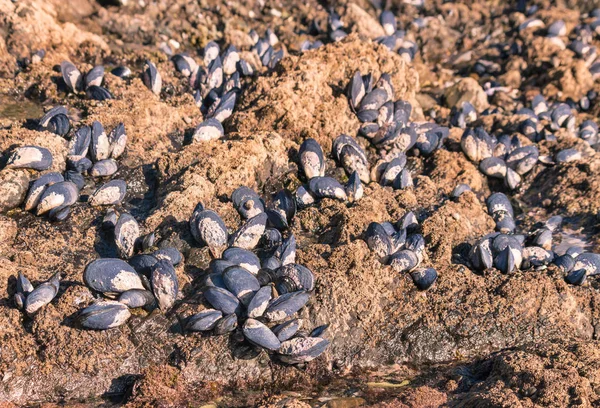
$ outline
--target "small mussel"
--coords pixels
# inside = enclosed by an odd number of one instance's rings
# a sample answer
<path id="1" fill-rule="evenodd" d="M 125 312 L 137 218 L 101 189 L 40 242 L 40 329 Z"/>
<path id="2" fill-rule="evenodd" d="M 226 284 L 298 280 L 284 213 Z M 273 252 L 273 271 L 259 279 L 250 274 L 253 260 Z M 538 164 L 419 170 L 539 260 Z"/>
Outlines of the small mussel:
<path id="1" fill-rule="evenodd" d="M 337 199 L 343 201 L 347 200 L 347 196 L 344 188 L 338 181 L 331 177 L 313 177 L 308 184 L 308 189 L 315 197 L 320 198 L 328 198 Z"/>
<path id="2" fill-rule="evenodd" d="M 115 205 L 121 203 L 126 194 L 127 188 L 126 182 L 122 180 L 111 180 L 100 187 L 90 195 L 88 201 L 92 206 L 109 205 Z"/>
<path id="3" fill-rule="evenodd" d="M 173 305 L 177 297 L 179 288 L 178 281 L 175 270 L 170 261 L 162 259 L 154 264 L 151 269 L 151 280 L 152 290 L 157 300 L 159 308 L 164 311 L 170 309 Z"/>
<path id="4" fill-rule="evenodd" d="M 24 309 L 27 295 L 34 290 L 33 286 L 23 273 L 19 272 L 18 274 L 16 291 L 14 297 L 14 301 L 16 306 L 20 309 Z"/>
<path id="5" fill-rule="evenodd" d="M 325 161 L 323 152 L 320 145 L 316 140 L 309 138 L 304 141 L 300 147 L 299 152 L 300 165 L 307 179 L 320 176 L 324 176 L 325 172 Z"/>
<path id="6" fill-rule="evenodd" d="M 68 61 L 64 61 L 60 64 L 62 76 L 64 81 L 67 86 L 71 91 L 76 92 L 82 89 L 83 77 L 81 73 L 75 66 L 75 65 Z"/>
<path id="7" fill-rule="evenodd" d="M 278 350 L 278 355 L 281 361 L 290 364 L 299 364 L 308 362 L 316 358 L 326 350 L 330 343 L 329 341 L 320 337 L 297 337 L 286 341 L 282 342 Z"/>
<path id="8" fill-rule="evenodd" d="M 115 242 L 119 256 L 123 258 L 128 258 L 132 256 L 134 252 L 136 242 L 140 236 L 140 228 L 138 223 L 132 215 L 123 212 L 120 216 L 114 230 Z"/>
<path id="9" fill-rule="evenodd" d="M 259 321 L 251 318 L 248 318 L 244 324 L 243 329 L 243 333 L 246 339 L 251 343 L 257 346 L 273 351 L 277 351 L 280 347 L 281 343 L 277 337 L 269 328 Z"/>
<path id="10" fill-rule="evenodd" d="M 229 245 L 233 247 L 238 247 L 244 249 L 251 249 L 255 248 L 264 232 L 267 223 L 268 217 L 266 213 L 259 213 L 259 214 L 251 218 L 234 233 L 230 236 Z"/>
<path id="11" fill-rule="evenodd" d="M 52 184 L 45 189 L 40 198 L 36 210 L 37 215 L 41 215 L 60 207 L 67 207 L 75 203 L 79 197 L 79 190 L 76 184 L 69 181 L 63 181 Z"/>
<path id="12" fill-rule="evenodd" d="M 85 269 L 83 278 L 86 285 L 97 292 L 106 293 L 122 293 L 134 289 L 145 290 L 144 286 L 140 277 L 134 268 L 124 261 L 114 258 L 103 258 L 91 262 Z"/>
<path id="13" fill-rule="evenodd" d="M 296 292 L 286 293 L 272 300 L 269 304 L 264 315 L 266 319 L 272 322 L 280 321 L 294 314 L 303 307 L 305 306 L 308 301 L 310 296 L 308 292 L 302 291 L 298 291 Z"/>
<path id="14" fill-rule="evenodd" d="M 248 305 L 254 296 L 254 295 L 260 288 L 260 284 L 255 276 L 244 268 L 237 266 L 228 267 L 223 274 L 223 280 L 228 290 L 238 298 L 244 305 Z"/>
<path id="15" fill-rule="evenodd" d="M 24 304 L 24 309 L 28 315 L 32 315 L 51 302 L 57 295 L 60 283 L 60 273 L 55 273 L 48 281 L 44 282 L 27 294 Z M 24 290 L 31 289 L 26 284 L 25 280 L 21 280 L 21 285 L 25 284 L 25 286 Z M 25 291 L 21 292 L 25 295 Z"/>
<path id="16" fill-rule="evenodd" d="M 210 141 L 211 140 L 218 139 L 224 136 L 224 129 L 220 121 L 215 118 L 210 118 L 199 124 L 195 131 L 193 135 L 193 140 L 196 142 Z"/>
<path id="17" fill-rule="evenodd" d="M 16 169 L 25 168 L 41 171 L 49 169 L 52 165 L 53 159 L 51 152 L 45 148 L 37 146 L 23 146 L 16 149 L 9 158 L 7 163 L 7 167 Z"/>
<path id="18" fill-rule="evenodd" d="M 245 219 L 249 219 L 264 211 L 264 205 L 261 199 L 255 191 L 245 186 L 241 186 L 234 191 L 231 196 L 231 200 L 238 213 Z"/>
<path id="19" fill-rule="evenodd" d="M 430 288 L 434 284 L 438 277 L 437 271 L 433 268 L 426 268 L 422 269 L 418 269 L 410 272 L 411 277 L 416 286 L 420 290 L 426 290 Z"/>
<path id="20" fill-rule="evenodd" d="M 194 211 L 190 219 L 190 226 L 192 234 L 199 243 L 207 245 L 210 251 L 215 258 L 219 258 L 227 246 L 228 236 L 227 228 L 217 213 L 213 211 L 201 209 L 197 207 Z"/>
<path id="21" fill-rule="evenodd" d="M 212 330 L 223 316 L 222 312 L 214 309 L 207 309 L 188 318 L 186 326 L 186 330 L 194 332 L 200 332 Z"/>
<path id="22" fill-rule="evenodd" d="M 81 311 L 77 319 L 80 325 L 85 328 L 97 330 L 105 330 L 119 326 L 125 323 L 131 316 L 129 309 L 127 306 L 117 301 L 99 301 L 89 306 Z"/>
<path id="23" fill-rule="evenodd" d="M 159 95 L 161 91 L 162 85 L 162 81 L 161 76 L 156 67 L 151 61 L 147 60 L 146 63 L 142 78 L 144 83 L 154 94 Z"/>
<path id="24" fill-rule="evenodd" d="M 150 306 L 154 304 L 156 300 L 152 292 L 146 290 L 136 289 L 132 289 L 122 293 L 117 300 L 130 308 L 137 308 Z"/>
<path id="25" fill-rule="evenodd" d="M 63 176 L 59 173 L 53 172 L 51 173 L 47 173 L 41 176 L 31 184 L 25 200 L 24 209 L 27 211 L 31 211 L 35 209 L 38 205 L 42 195 L 48 186 L 64 181 Z"/>

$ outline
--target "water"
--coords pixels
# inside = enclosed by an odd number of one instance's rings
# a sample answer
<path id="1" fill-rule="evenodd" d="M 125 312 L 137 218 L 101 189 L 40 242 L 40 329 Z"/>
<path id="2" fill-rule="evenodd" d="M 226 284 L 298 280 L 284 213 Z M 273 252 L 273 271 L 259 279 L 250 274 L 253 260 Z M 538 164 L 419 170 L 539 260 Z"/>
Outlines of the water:
<path id="1" fill-rule="evenodd" d="M 0 119 L 8 119 L 18 121 L 29 119 L 38 118 L 44 114 L 42 106 L 27 99 L 19 100 L 11 96 L 0 94 Z"/>

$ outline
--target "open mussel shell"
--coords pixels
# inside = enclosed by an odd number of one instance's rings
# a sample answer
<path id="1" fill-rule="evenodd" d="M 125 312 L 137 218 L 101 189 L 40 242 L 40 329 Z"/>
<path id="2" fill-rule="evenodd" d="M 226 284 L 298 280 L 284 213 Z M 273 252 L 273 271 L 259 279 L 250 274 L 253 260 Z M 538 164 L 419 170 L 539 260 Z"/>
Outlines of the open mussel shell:
<path id="1" fill-rule="evenodd" d="M 86 88 L 92 86 L 96 86 L 101 87 L 104 76 L 104 68 L 101 64 L 93 68 L 86 74 L 84 82 Z"/>

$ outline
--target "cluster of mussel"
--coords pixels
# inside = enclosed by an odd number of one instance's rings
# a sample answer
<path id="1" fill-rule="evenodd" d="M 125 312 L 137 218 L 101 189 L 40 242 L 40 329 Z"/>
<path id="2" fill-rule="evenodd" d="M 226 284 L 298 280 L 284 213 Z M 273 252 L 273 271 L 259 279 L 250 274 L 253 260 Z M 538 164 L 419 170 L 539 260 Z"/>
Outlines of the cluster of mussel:
<path id="1" fill-rule="evenodd" d="M 286 190 L 277 193 L 268 207 L 251 188 L 243 186 L 232 192 L 231 199 L 236 209 L 245 222 L 237 231 L 230 235 L 224 223 L 216 212 L 204 208 L 202 204 L 198 204 L 190 219 L 190 229 L 195 240 L 208 247 L 214 258 L 210 264 L 210 273 L 205 279 L 203 291 L 204 298 L 214 308 L 203 311 L 188 318 L 186 327 L 188 331 L 209 332 L 220 335 L 235 331 L 239 323 L 244 338 L 253 345 L 275 353 L 281 361 L 292 364 L 307 362 L 319 356 L 327 347 L 329 342 L 320 336 L 326 327 L 319 327 L 308 333 L 300 331 L 301 321 L 293 316 L 306 305 L 314 288 L 314 275 L 309 269 L 296 263 L 296 243 L 294 235 L 288 229 L 296 212 L 296 204 L 291 193 Z"/>
<path id="2" fill-rule="evenodd" d="M 433 268 L 418 268 L 423 261 L 425 252 L 425 239 L 419 232 L 419 224 L 414 212 L 408 212 L 397 222 L 396 226 L 389 222 L 378 223 L 374 222 L 370 223 L 365 234 L 365 239 L 370 250 L 376 254 L 382 263 L 390 265 L 394 271 L 400 274 L 409 273 L 414 283 L 419 290 L 426 290 L 434 284 L 438 277 L 437 271 Z"/>
<path id="3" fill-rule="evenodd" d="M 506 187 L 510 189 L 516 189 L 520 184 L 522 180 L 522 176 L 533 169 L 539 158 L 539 151 L 536 145 L 522 145 L 520 139 L 516 136 L 503 135 L 498 138 L 490 135 L 481 126 L 474 129 L 470 128 L 465 130 L 461 139 L 461 147 L 466 156 L 472 161 L 479 164 L 480 171 L 489 177 L 497 178 L 503 180 Z"/>
<path id="4" fill-rule="evenodd" d="M 79 313 L 77 320 L 82 327 L 97 330 L 104 330 L 123 325 L 131 316 L 129 309 L 143 308 L 149 311 L 158 307 L 161 311 L 168 311 L 174 304 L 179 292 L 179 284 L 174 267 L 183 260 L 183 256 L 176 248 L 165 246 L 157 249 L 155 245 L 156 237 L 154 233 L 142 235 L 140 226 L 133 216 L 125 212 L 119 214 L 111 208 L 105 215 L 102 226 L 105 230 L 113 232 L 117 255 L 121 258 L 102 258 L 93 261 L 86 266 L 83 277 L 86 285 L 96 293 L 101 293 L 106 299 L 97 300 Z M 136 254 L 137 250 L 144 252 Z"/>
<path id="5" fill-rule="evenodd" d="M 594 9 L 589 14 L 581 13 L 581 21 L 579 25 L 575 25 L 569 33 L 568 26 L 563 19 L 554 21 L 547 26 L 541 19 L 534 17 L 528 19 L 519 25 L 519 32 L 523 32 L 532 30 L 536 30 L 539 35 L 546 37 L 547 41 L 562 50 L 567 48 L 573 52 L 576 57 L 584 61 L 595 80 L 600 74 L 600 63 L 598 59 L 597 49 L 593 44 L 594 37 L 599 35 L 600 31 L 600 9 Z M 527 13 L 530 17 L 537 12 L 537 8 L 529 9 Z M 585 107 L 586 102 L 583 99 L 580 103 L 582 107 Z M 568 44 L 564 43 L 567 39 Z"/>
<path id="6" fill-rule="evenodd" d="M 102 85 L 104 77 L 104 67 L 100 65 L 95 66 L 84 75 L 81 72 L 75 65 L 68 61 L 63 61 L 60 66 L 62 77 L 67 87 L 70 91 L 75 93 L 84 91 L 89 99 L 101 101 L 113 98 L 112 94 L 104 87 Z"/>
<path id="7" fill-rule="evenodd" d="M 552 263 L 559 267 L 565 275 L 565 279 L 569 284 L 579 285 L 583 284 L 588 276 L 600 275 L 600 255 L 585 252 L 581 247 L 571 247 L 562 255 L 555 254 L 552 250 L 553 246 L 553 234 L 559 231 L 563 218 L 559 216 L 550 217 L 544 224 L 534 226 L 533 230 L 528 234 L 515 234 L 514 211 L 508 198 L 502 193 L 494 193 L 486 199 L 488 211 L 495 221 L 497 232 L 485 235 L 473 244 L 468 254 L 470 266 L 477 271 L 481 271 L 494 267 L 506 274 L 511 273 L 517 269 L 522 270 L 545 268 Z"/>
<path id="8" fill-rule="evenodd" d="M 413 109 L 409 102 L 400 100 L 394 101 L 394 91 L 390 75 L 383 73 L 375 85 L 371 74 L 363 75 L 357 71 L 354 75 L 348 87 L 348 95 L 350 106 L 362 123 L 359 134 L 369 140 L 378 151 L 381 158 L 377 162 L 371 172 L 371 180 L 377 181 L 384 186 L 391 185 L 395 189 L 403 189 L 413 185 L 412 175 L 406 166 L 407 162 L 406 152 L 411 152 L 416 155 L 428 156 L 442 146 L 449 133 L 448 128 L 440 126 L 432 122 L 426 122 L 418 123 L 409 121 Z"/>
<path id="9" fill-rule="evenodd" d="M 194 99 L 204 116 L 205 120 L 199 124 L 193 136 L 194 141 L 205 141 L 219 138 L 225 134 L 221 123 L 232 114 L 237 97 L 241 89 L 241 77 L 254 75 L 255 68 L 248 62 L 240 57 L 240 53 L 235 46 L 229 46 L 221 55 L 219 45 L 212 40 L 203 49 L 203 61 L 204 67 L 199 65 L 189 54 L 183 53 L 174 55 L 171 59 L 179 73 L 189 78 L 189 83 L 194 92 Z M 268 29 L 264 37 L 260 37 L 253 29 L 249 35 L 253 43 L 252 50 L 257 55 L 264 66 L 272 70 L 283 57 L 284 53 L 283 47 L 276 51 L 274 47 L 280 42 L 272 30 Z M 153 66 L 148 67 L 146 76 L 149 80 L 145 81 L 151 89 L 156 84 L 151 80 L 156 76 L 160 77 Z"/>
<path id="10" fill-rule="evenodd" d="M 60 274 L 58 273 L 54 274 L 49 280 L 40 284 L 35 289 L 29 280 L 20 271 L 17 277 L 16 291 L 13 298 L 16 306 L 20 309 L 25 311 L 28 315 L 32 315 L 49 303 L 55 298 L 58 292 L 60 284 Z"/>
<path id="11" fill-rule="evenodd" d="M 37 215 L 48 214 L 50 219 L 60 221 L 66 219 L 70 213 L 72 205 L 78 201 L 80 192 L 85 184 L 84 173 L 94 177 L 109 177 L 116 173 L 118 166 L 116 159 L 122 155 L 125 149 L 127 138 L 124 126 L 121 122 L 107 135 L 102 125 L 96 121 L 90 126 L 84 126 L 75 131 L 70 138 L 67 155 L 67 169 L 64 174 L 57 172 L 45 173 L 32 182 L 24 201 L 24 210 L 35 211 Z M 51 152 L 43 147 L 35 146 L 23 146 L 16 149 L 9 158 L 7 168 L 26 168 L 43 171 L 52 167 L 53 159 Z M 112 180 L 100 187 L 89 197 L 88 202 L 92 205 L 114 205 L 122 201 L 126 192 L 126 183 L 121 180 Z M 62 136 L 68 135 L 71 128 L 66 109 L 62 105 L 49 110 L 39 121 L 39 129 L 53 132 Z"/>
<path id="12" fill-rule="evenodd" d="M 118 124 L 108 136 L 99 122 L 93 122 L 92 126 L 83 126 L 72 135 L 69 144 L 67 159 L 68 168 L 64 175 L 58 172 L 45 173 L 32 182 L 24 199 L 24 210 L 35 211 L 37 215 L 48 214 L 50 219 L 60 221 L 66 219 L 70 213 L 72 205 L 78 201 L 80 191 L 85 185 L 84 173 L 96 177 L 107 177 L 112 175 L 119 169 L 116 160 L 124 151 L 127 138 L 123 124 Z M 7 168 L 20 168 L 41 171 L 49 170 L 53 163 L 53 155 L 48 149 L 37 146 L 22 146 L 14 149 L 7 162 Z M 123 199 L 126 192 L 126 183 L 121 180 L 113 180 L 98 188 L 88 200 L 91 205 L 102 205 L 117 204 Z M 70 125 L 66 109 L 60 106 L 49 110 L 39 121 L 40 130 L 48 130 L 63 136 L 69 133 Z"/>
<path id="13" fill-rule="evenodd" d="M 381 12 L 379 19 L 385 35 L 373 39 L 374 41 L 385 46 L 392 52 L 396 52 L 408 62 L 411 62 L 415 57 L 418 51 L 418 45 L 413 41 L 408 40 L 406 37 L 406 31 L 397 28 L 397 21 L 395 15 L 390 10 L 385 10 Z M 324 30 L 318 20 L 313 20 L 309 28 L 309 34 L 316 36 L 326 33 L 329 41 L 339 41 L 347 36 L 346 27 L 339 14 L 333 8 L 328 11 L 327 27 Z M 312 41 L 306 40 L 299 46 L 302 52 L 315 49 L 323 45 L 321 40 Z"/>

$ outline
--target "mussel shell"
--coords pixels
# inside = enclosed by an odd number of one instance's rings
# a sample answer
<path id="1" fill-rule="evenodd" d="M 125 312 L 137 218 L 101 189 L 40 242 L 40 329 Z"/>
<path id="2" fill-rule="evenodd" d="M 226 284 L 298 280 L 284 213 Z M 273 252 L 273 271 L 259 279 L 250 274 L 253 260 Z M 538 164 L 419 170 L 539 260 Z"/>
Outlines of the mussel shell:
<path id="1" fill-rule="evenodd" d="M 256 318 L 261 317 L 264 313 L 270 302 L 272 298 L 272 288 L 269 286 L 264 286 L 254 293 L 254 295 L 251 300 L 248 304 L 247 309 L 247 316 L 251 318 Z"/>
<path id="2" fill-rule="evenodd" d="M 217 335 L 222 335 L 234 331 L 237 327 L 238 323 L 238 319 L 236 314 L 230 314 L 230 315 L 222 317 L 216 324 L 214 328 L 214 333 Z"/>
<path id="3" fill-rule="evenodd" d="M 103 258 L 90 262 L 85 269 L 83 278 L 87 286 L 96 291 L 104 293 L 120 293 L 135 289 L 144 289 L 141 279 L 136 270 L 124 261 L 114 258 Z"/>
<path id="4" fill-rule="evenodd" d="M 117 301 L 99 301 L 83 309 L 80 313 L 77 319 L 82 327 L 90 329 L 101 330 L 117 327 L 125 323 L 130 318 L 131 314 L 127 306 Z"/>
<path id="5" fill-rule="evenodd" d="M 224 223 L 217 213 L 211 210 L 203 210 L 190 218 L 190 222 L 192 233 L 196 230 L 198 235 L 194 237 L 201 243 L 207 245 L 214 258 L 219 258 L 227 246 L 227 240 L 228 236 L 227 229 Z"/>
<path id="6" fill-rule="evenodd" d="M 41 215 L 55 208 L 62 206 L 69 206 L 75 203 L 79 197 L 79 191 L 76 185 L 69 181 L 63 181 L 51 185 L 46 188 L 40 198 L 37 208 L 37 215 Z"/>
<path id="7" fill-rule="evenodd" d="M 308 186 L 309 191 L 317 198 L 330 198 L 345 201 L 347 198 L 344 187 L 336 180 L 330 177 L 314 177 L 309 181 Z"/>
<path id="8" fill-rule="evenodd" d="M 426 290 L 430 288 L 434 284 L 438 277 L 437 271 L 433 268 L 426 268 L 422 269 L 418 269 L 410 272 L 411 277 L 414 283 L 419 290 Z"/>
<path id="9" fill-rule="evenodd" d="M 384 259 L 391 254 L 393 247 L 390 237 L 387 233 L 385 229 L 381 224 L 372 221 L 369 225 L 366 232 L 366 241 L 369 248 L 372 251 L 381 259 Z"/>
<path id="10" fill-rule="evenodd" d="M 281 344 L 276 335 L 265 325 L 257 320 L 251 318 L 246 320 L 242 329 L 245 338 L 251 343 L 257 346 L 273 351 L 278 350 Z"/>
<path id="11" fill-rule="evenodd" d="M 288 340 L 294 336 L 298 331 L 301 325 L 302 321 L 299 319 L 292 319 L 290 320 L 275 326 L 271 330 L 277 337 L 281 342 Z"/>
<path id="12" fill-rule="evenodd" d="M 47 173 L 41 176 L 32 183 L 28 191 L 25 201 L 24 208 L 26 211 L 30 211 L 36 208 L 40 201 L 41 197 L 47 186 L 60 182 L 64 181 L 63 176 L 59 173 L 53 172 L 51 173 Z"/>
<path id="13" fill-rule="evenodd" d="M 170 309 L 173 305 L 177 297 L 179 288 L 178 281 L 174 267 L 169 261 L 163 259 L 154 264 L 151 269 L 151 283 L 153 293 L 157 300 L 159 308 L 164 311 Z"/>
<path id="14" fill-rule="evenodd" d="M 237 266 L 228 267 L 223 274 L 223 280 L 228 290 L 240 300 L 244 305 L 248 305 L 255 294 L 261 287 L 255 276 L 244 268 Z"/>
<path id="15" fill-rule="evenodd" d="M 215 118 L 209 118 L 198 125 L 193 135 L 193 140 L 197 142 L 209 141 L 220 138 L 224 136 L 224 129 L 220 121 Z"/>
<path id="16" fill-rule="evenodd" d="M 256 247 L 266 227 L 268 216 L 264 213 L 260 213 L 250 219 L 244 224 L 234 233 L 232 235 L 229 241 L 230 246 L 250 250 Z"/>
<path id="17" fill-rule="evenodd" d="M 92 130 L 90 148 L 90 153 L 92 160 L 97 161 L 101 160 L 108 159 L 110 155 L 110 142 L 103 127 L 100 122 L 94 121 L 92 124 Z"/>
<path id="18" fill-rule="evenodd" d="M 89 197 L 88 201 L 92 206 L 107 205 L 115 205 L 121 203 L 125 196 L 127 191 L 127 185 L 125 181 L 121 180 L 111 180 L 100 187 Z"/>
<path id="19" fill-rule="evenodd" d="M 278 351 L 280 360 L 289 364 L 299 364 L 308 362 L 316 358 L 326 350 L 330 343 L 328 340 L 318 337 L 307 337 L 305 338 L 298 337 L 282 342 Z"/>
<path id="20" fill-rule="evenodd" d="M 265 317 L 270 321 L 274 322 L 283 320 L 295 313 L 305 306 L 309 299 L 310 295 L 304 291 L 298 291 L 296 292 L 286 293 L 272 300 L 269 304 L 264 314 Z"/>
<path id="21" fill-rule="evenodd" d="M 203 331 L 207 331 L 212 330 L 216 325 L 220 318 L 221 319 L 223 315 L 220 311 L 213 309 L 207 309 L 192 316 L 188 318 L 186 326 L 186 330 L 194 332 Z"/>
<path id="22" fill-rule="evenodd" d="M 115 242 L 119 256 L 122 258 L 128 258 L 132 256 L 134 252 L 136 242 L 140 236 L 140 228 L 138 223 L 132 215 L 123 212 L 119 218 L 114 230 L 115 238 Z"/>
<path id="23" fill-rule="evenodd" d="M 82 88 L 82 84 L 83 78 L 81 73 L 70 61 L 64 61 L 60 64 L 62 76 L 65 83 L 70 90 L 76 92 Z"/>
<path id="24" fill-rule="evenodd" d="M 264 211 L 264 205 L 261 199 L 255 191 L 245 186 L 241 186 L 232 192 L 231 199 L 234 206 L 240 215 L 245 219 L 249 219 Z"/>
<path id="25" fill-rule="evenodd" d="M 15 169 L 26 168 L 41 171 L 49 169 L 53 163 L 53 158 L 51 152 L 45 148 L 37 146 L 20 146 L 11 155 L 8 160 L 6 167 Z"/>
<path id="26" fill-rule="evenodd" d="M 222 312 L 227 315 L 235 313 L 237 314 L 241 313 L 241 306 L 239 300 L 232 293 L 225 289 L 217 287 L 208 287 L 204 292 L 204 296 L 209 303 L 216 309 Z"/>
<path id="27" fill-rule="evenodd" d="M 321 147 L 315 139 L 309 138 L 304 141 L 300 147 L 299 154 L 300 166 L 308 179 L 319 176 L 324 176 L 325 170 L 325 161 L 323 152 Z"/>
<path id="28" fill-rule="evenodd" d="M 132 289 L 124 292 L 119 296 L 118 301 L 123 304 L 130 308 L 138 308 L 152 305 L 156 301 L 153 293 L 147 290 L 136 289 Z"/>
<path id="29" fill-rule="evenodd" d="M 223 260 L 225 260 L 234 264 L 242 267 L 252 273 L 257 274 L 261 267 L 261 263 L 259 258 L 251 251 L 236 247 L 232 247 L 225 250 L 222 255 Z"/>

